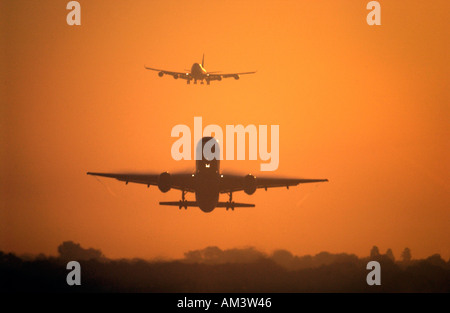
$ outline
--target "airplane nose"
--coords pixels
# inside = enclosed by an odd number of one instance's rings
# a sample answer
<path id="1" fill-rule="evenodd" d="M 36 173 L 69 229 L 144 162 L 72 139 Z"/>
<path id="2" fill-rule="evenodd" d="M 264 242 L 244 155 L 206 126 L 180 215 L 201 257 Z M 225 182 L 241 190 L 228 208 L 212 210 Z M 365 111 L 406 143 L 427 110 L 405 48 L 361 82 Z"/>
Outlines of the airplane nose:
<path id="1" fill-rule="evenodd" d="M 212 207 L 202 207 L 201 210 L 205 213 L 210 213 L 214 210 L 214 206 L 210 206 Z"/>

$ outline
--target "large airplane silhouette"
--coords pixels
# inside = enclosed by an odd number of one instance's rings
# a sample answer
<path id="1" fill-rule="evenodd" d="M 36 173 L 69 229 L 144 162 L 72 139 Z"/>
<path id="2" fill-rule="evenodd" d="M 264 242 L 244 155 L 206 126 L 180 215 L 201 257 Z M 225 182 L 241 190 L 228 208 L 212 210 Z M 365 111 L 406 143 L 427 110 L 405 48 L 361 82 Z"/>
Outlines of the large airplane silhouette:
<path id="1" fill-rule="evenodd" d="M 143 184 L 148 186 L 153 185 L 157 186 L 163 193 L 167 192 L 172 188 L 181 190 L 182 194 L 182 199 L 178 201 L 168 202 L 159 202 L 160 205 L 176 206 L 187 209 L 187 207 L 198 207 L 204 212 L 211 212 L 217 207 L 223 207 L 234 210 L 235 207 L 254 207 L 254 204 L 240 203 L 232 201 L 232 192 L 243 191 L 251 195 L 259 188 L 287 187 L 294 186 L 303 183 L 308 183 L 325 182 L 329 180 L 325 179 L 304 179 L 256 177 L 252 174 L 244 175 L 228 175 L 220 172 L 220 160 L 214 159 L 208 160 L 203 151 L 205 144 L 213 139 L 211 151 L 214 153 L 214 149 L 220 146 L 214 137 L 203 137 L 198 143 L 196 149 L 202 156 L 202 160 L 196 160 L 196 168 L 194 173 L 190 174 L 183 173 L 179 174 L 170 174 L 166 172 L 159 174 L 113 173 L 102 173 L 88 172 L 87 175 L 92 175 L 113 178 L 121 181 Z M 195 193 L 196 201 L 187 201 L 184 195 L 188 192 Z M 225 202 L 219 202 L 219 193 L 225 193 L 229 195 L 229 201 Z"/>
<path id="2" fill-rule="evenodd" d="M 188 69 L 184 72 L 177 72 L 158 69 L 145 66 L 145 68 L 149 70 L 158 71 L 158 74 L 161 78 L 165 75 L 169 75 L 176 79 L 180 78 L 187 80 L 187 84 L 190 84 L 190 80 L 194 80 L 194 84 L 197 84 L 197 81 L 201 81 L 201 84 L 203 84 L 203 80 L 206 80 L 207 84 L 210 85 L 210 82 L 215 80 L 220 81 L 224 78 L 228 78 L 232 77 L 238 80 L 242 74 L 243 75 L 256 73 L 255 71 L 251 72 L 229 73 L 224 74 L 219 72 L 207 72 L 204 67 L 204 54 L 203 56 L 201 64 L 197 63 L 193 64 L 190 71 Z"/>

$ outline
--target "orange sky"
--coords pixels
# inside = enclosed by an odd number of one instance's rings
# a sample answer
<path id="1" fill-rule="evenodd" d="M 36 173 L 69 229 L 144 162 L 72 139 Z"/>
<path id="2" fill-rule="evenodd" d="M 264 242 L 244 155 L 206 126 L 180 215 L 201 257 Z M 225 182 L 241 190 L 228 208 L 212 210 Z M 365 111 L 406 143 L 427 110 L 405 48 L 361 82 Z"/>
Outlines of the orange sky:
<path id="1" fill-rule="evenodd" d="M 2 1 L 0 5 L 1 48 L 1 104 L 0 251 L 56 254 L 56 246 L 67 239 L 79 242 L 82 246 L 99 248 L 110 258 L 181 257 L 185 251 L 216 245 L 223 249 L 252 246 L 268 253 L 281 247 L 300 255 L 324 251 L 353 253 L 366 257 L 374 244 L 383 252 L 392 247 L 397 258 L 405 247 L 411 248 L 413 257 L 422 258 L 438 252 L 446 259 L 450 258 L 449 137 L 449 1 L 381 1 L 382 26 L 370 27 L 366 24 L 366 1 L 81 1 L 81 26 L 69 27 L 66 23 L 66 1 Z M 242 192 L 234 195 L 235 201 L 255 203 L 257 207 L 237 209 L 233 212 L 218 209 L 207 215 L 196 208 L 179 211 L 176 207 L 160 207 L 157 202 L 179 200 L 180 191 L 160 193 L 159 189 L 86 176 L 87 171 L 161 171 L 193 167 L 194 161 L 175 162 L 171 157 L 171 128 L 177 124 L 187 124 L 193 129 L 193 116 L 203 116 L 203 125 L 252 124 L 280 124 L 280 166 L 273 175 L 313 178 L 328 178 L 331 182 L 286 189 L 259 190 L 251 197 Z M 203 52 L 207 70 L 238 71 L 258 70 L 257 74 L 205 85 L 191 85 L 144 70 L 144 65 L 182 71 L 200 60 Z M 221 168 L 258 174 L 259 161 L 224 161 Z"/>

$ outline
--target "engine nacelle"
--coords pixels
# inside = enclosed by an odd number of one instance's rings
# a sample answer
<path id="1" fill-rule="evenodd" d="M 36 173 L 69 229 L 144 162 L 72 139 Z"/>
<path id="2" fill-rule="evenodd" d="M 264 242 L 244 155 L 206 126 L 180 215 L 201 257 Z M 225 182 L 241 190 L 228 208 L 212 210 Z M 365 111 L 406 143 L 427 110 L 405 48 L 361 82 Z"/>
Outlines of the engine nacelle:
<path id="1" fill-rule="evenodd" d="M 234 75 L 235 80 L 239 80 L 240 76 L 238 75 Z"/>
<path id="2" fill-rule="evenodd" d="M 180 77 L 177 75 L 173 75 L 174 79 L 178 79 Z"/>
<path id="3" fill-rule="evenodd" d="M 168 172 L 164 172 L 162 173 L 161 173 L 158 179 L 158 188 L 159 188 L 161 192 L 165 193 L 169 191 L 171 188 L 171 176 Z"/>
<path id="4" fill-rule="evenodd" d="M 218 76 L 217 80 L 220 81 L 222 80 L 222 77 L 220 76 Z"/>
<path id="5" fill-rule="evenodd" d="M 254 175 L 249 174 L 244 177 L 244 190 L 248 195 L 252 195 L 256 190 L 256 179 Z"/>
<path id="6" fill-rule="evenodd" d="M 159 72 L 158 75 L 159 77 L 163 77 L 164 73 L 163 72 Z"/>

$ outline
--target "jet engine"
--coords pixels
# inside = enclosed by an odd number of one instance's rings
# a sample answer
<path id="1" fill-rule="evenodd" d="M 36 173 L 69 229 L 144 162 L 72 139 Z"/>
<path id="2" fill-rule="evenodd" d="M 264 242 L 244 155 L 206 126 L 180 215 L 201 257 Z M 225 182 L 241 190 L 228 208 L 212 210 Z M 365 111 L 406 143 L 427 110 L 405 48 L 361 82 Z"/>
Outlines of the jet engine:
<path id="1" fill-rule="evenodd" d="M 174 79 L 178 79 L 180 77 L 177 75 L 173 75 Z"/>
<path id="2" fill-rule="evenodd" d="M 238 75 L 234 75 L 235 80 L 239 80 L 240 76 Z"/>
<path id="3" fill-rule="evenodd" d="M 161 173 L 158 179 L 158 188 L 159 188 L 161 192 L 165 193 L 169 191 L 171 188 L 171 176 L 168 172 L 164 172 L 162 173 Z"/>
<path id="4" fill-rule="evenodd" d="M 158 75 L 159 77 L 163 77 L 164 73 L 163 72 L 159 72 Z"/>
<path id="5" fill-rule="evenodd" d="M 252 195 L 256 190 L 256 179 L 254 175 L 249 174 L 244 177 L 244 190 L 248 195 Z"/>

